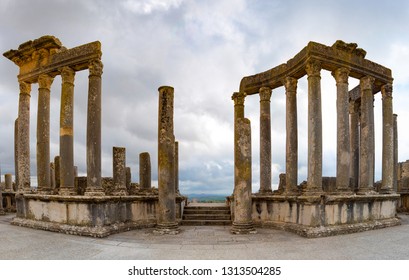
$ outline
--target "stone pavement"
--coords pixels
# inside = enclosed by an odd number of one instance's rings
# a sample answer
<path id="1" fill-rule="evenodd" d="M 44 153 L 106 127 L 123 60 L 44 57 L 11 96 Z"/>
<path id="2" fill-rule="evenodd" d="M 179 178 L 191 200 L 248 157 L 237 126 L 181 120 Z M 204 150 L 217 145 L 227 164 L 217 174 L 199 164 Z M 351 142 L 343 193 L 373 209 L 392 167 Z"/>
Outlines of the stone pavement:
<path id="1" fill-rule="evenodd" d="M 0 216 L 0 259 L 6 260 L 25 259 L 31 260 L 40 259 L 74 260 L 87 259 L 95 259 L 99 260 L 112 259 L 142 260 L 153 259 L 159 260 L 170 259 L 270 259 L 292 260 L 323 259 L 327 260 L 378 259 L 409 259 L 409 216 L 399 215 L 403 222 L 401 226 L 345 235 L 313 239 L 307 239 L 292 233 L 272 229 L 258 228 L 258 233 L 250 235 L 230 235 L 230 226 L 181 226 L 181 233 L 177 235 L 159 235 L 153 234 L 153 229 L 147 229 L 137 230 L 116 234 L 103 239 L 68 235 L 13 226 L 8 223 L 15 215 Z"/>

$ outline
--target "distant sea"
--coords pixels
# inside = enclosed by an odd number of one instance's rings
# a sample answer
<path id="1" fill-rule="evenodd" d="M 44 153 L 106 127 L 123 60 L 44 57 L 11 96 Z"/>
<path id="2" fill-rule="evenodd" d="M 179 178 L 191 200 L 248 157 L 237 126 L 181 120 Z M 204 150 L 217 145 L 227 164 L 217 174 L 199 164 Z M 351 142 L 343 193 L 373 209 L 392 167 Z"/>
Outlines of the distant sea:
<path id="1" fill-rule="evenodd" d="M 230 195 L 212 194 L 183 194 L 182 192 L 182 195 L 187 196 L 189 201 L 193 201 L 194 200 L 198 202 L 224 202 L 226 201 L 226 197 Z"/>

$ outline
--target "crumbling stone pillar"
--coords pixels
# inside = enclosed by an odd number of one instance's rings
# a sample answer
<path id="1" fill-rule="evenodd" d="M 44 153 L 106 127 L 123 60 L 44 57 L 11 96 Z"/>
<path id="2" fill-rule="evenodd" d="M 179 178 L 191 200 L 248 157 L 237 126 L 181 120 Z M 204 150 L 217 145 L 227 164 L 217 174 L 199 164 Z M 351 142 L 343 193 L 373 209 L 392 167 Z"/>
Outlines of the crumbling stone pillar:
<path id="1" fill-rule="evenodd" d="M 15 173 L 15 182 L 16 188 L 18 191 L 18 176 L 19 178 L 18 171 L 18 118 L 16 118 L 14 126 L 14 155 Z"/>
<path id="2" fill-rule="evenodd" d="M 122 196 L 127 195 L 126 182 L 126 149 L 123 147 L 113 147 L 113 178 L 114 190 L 113 194 L 116 195 L 120 195 Z"/>
<path id="3" fill-rule="evenodd" d="M 360 137 L 360 164 L 359 194 L 365 194 L 374 192 L 374 134 L 373 111 L 373 96 L 372 89 L 374 81 L 374 77 L 366 76 L 360 79 L 361 99 L 361 114 Z"/>
<path id="4" fill-rule="evenodd" d="M 58 191 L 60 188 L 60 165 L 61 159 L 60 161 L 60 156 L 55 156 L 54 159 L 54 164 L 55 180 L 55 186 Z"/>
<path id="5" fill-rule="evenodd" d="M 55 166 L 53 162 L 51 162 L 50 165 L 50 187 L 52 191 L 54 191 L 56 187 L 55 178 Z"/>
<path id="6" fill-rule="evenodd" d="M 26 82 L 20 82 L 19 108 L 18 111 L 18 135 L 17 139 L 18 161 L 18 186 L 17 190 L 21 192 L 30 192 L 30 132 L 30 100 L 31 84 Z"/>
<path id="7" fill-rule="evenodd" d="M 308 177 L 307 186 L 305 190 L 305 194 L 317 194 L 322 192 L 322 122 L 321 99 L 321 86 L 320 81 L 321 79 L 320 74 L 321 66 L 319 62 L 311 59 L 306 66 L 306 70 L 308 77 Z"/>
<path id="8" fill-rule="evenodd" d="M 266 193 L 272 191 L 271 186 L 271 126 L 270 103 L 270 99 L 272 94 L 271 88 L 267 87 L 263 87 L 259 89 L 260 101 L 260 193 Z"/>
<path id="9" fill-rule="evenodd" d="M 74 102 L 74 87 L 75 71 L 69 67 L 63 67 L 61 71 L 62 83 L 60 118 L 60 189 L 59 191 L 60 195 L 71 195 L 75 194 L 74 186 L 75 178 L 73 165 L 74 167 L 73 128 L 74 119 L 73 118 L 74 112 L 73 108 Z"/>
<path id="10" fill-rule="evenodd" d="M 13 191 L 13 188 L 12 183 L 13 185 L 12 178 L 12 174 L 7 173 L 7 174 L 4 175 L 5 179 L 5 191 Z"/>
<path id="11" fill-rule="evenodd" d="M 251 129 L 250 120 L 242 118 L 238 119 L 236 124 L 237 140 L 237 148 L 235 151 L 235 182 L 236 184 L 234 188 L 234 220 L 232 224 L 231 232 L 235 234 L 243 234 L 254 233 L 256 232 L 253 226 L 252 219 L 252 191 L 251 187 L 252 179 L 252 173 L 251 166 L 252 162 L 251 155 Z"/>
<path id="12" fill-rule="evenodd" d="M 87 185 L 85 195 L 93 196 L 96 195 L 104 195 L 101 182 L 101 101 L 101 76 L 103 72 L 103 63 L 99 60 L 92 60 L 89 65 L 89 83 L 88 100 L 87 123 Z"/>
<path id="13" fill-rule="evenodd" d="M 145 153 L 140 153 L 139 158 L 139 181 L 140 179 L 139 185 L 142 190 L 145 189 L 151 189 L 151 165 L 150 156 L 148 152 L 143 152 Z"/>
<path id="14" fill-rule="evenodd" d="M 50 159 L 50 91 L 51 85 L 53 81 L 53 77 L 45 74 L 41 74 L 38 79 L 39 87 L 38 101 L 37 124 L 37 172 L 38 188 L 38 192 L 42 193 L 49 194 L 51 190 L 50 179 L 50 171 L 49 167 Z"/>
<path id="15" fill-rule="evenodd" d="M 179 145 L 178 141 L 175 141 L 175 190 L 176 194 L 180 194 L 179 187 Z"/>
<path id="16" fill-rule="evenodd" d="M 350 185 L 350 142 L 349 119 L 349 100 L 348 81 L 349 69 L 345 68 L 339 68 L 332 73 L 336 81 L 337 91 L 337 155 L 336 188 L 337 192 L 351 192 Z"/>
<path id="17" fill-rule="evenodd" d="M 359 146 L 360 140 L 360 102 L 356 101 L 350 101 L 349 109 L 350 111 L 350 154 L 351 160 L 350 167 L 351 187 L 353 191 L 357 192 L 359 183 L 359 164 L 360 150 Z"/>
<path id="18" fill-rule="evenodd" d="M 393 147 L 394 145 L 394 178 L 393 189 L 396 193 L 397 191 L 398 165 L 398 137 L 397 118 L 397 114 L 393 114 L 393 120 L 394 134 L 393 139 L 394 137 L 394 142 Z"/>
<path id="19" fill-rule="evenodd" d="M 131 179 L 131 169 L 130 167 L 126 167 L 126 188 L 128 192 L 128 194 L 132 194 L 130 193 Z"/>
<path id="20" fill-rule="evenodd" d="M 394 124 L 393 114 L 392 95 L 392 84 L 386 84 L 381 87 L 382 96 L 383 118 L 383 133 L 382 164 L 382 183 L 380 193 L 393 193 L 394 177 Z"/>
<path id="21" fill-rule="evenodd" d="M 292 77 L 286 77 L 284 84 L 286 91 L 286 172 L 285 177 L 286 175 L 285 193 L 292 193 L 297 192 L 298 176 L 298 140 L 297 117 L 297 101 L 296 97 L 297 89 L 297 84 L 298 80 Z"/>
<path id="22" fill-rule="evenodd" d="M 174 157 L 175 153 L 175 143 L 173 118 L 174 102 L 174 88 L 167 86 L 163 86 L 158 89 L 159 93 L 159 110 L 158 133 L 158 184 L 159 198 L 157 228 L 157 232 L 163 234 L 176 234 L 179 232 L 178 225 L 176 218 L 175 180 L 175 161 Z"/>

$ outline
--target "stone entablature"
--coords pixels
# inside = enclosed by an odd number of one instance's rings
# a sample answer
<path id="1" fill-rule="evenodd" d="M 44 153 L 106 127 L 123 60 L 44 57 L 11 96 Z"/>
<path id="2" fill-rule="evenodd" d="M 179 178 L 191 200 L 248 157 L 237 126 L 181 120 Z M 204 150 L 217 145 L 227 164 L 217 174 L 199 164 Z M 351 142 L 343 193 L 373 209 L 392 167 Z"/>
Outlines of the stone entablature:
<path id="1" fill-rule="evenodd" d="M 283 82 L 286 77 L 292 77 L 298 79 L 306 75 L 306 65 L 311 59 L 320 62 L 322 68 L 332 72 L 339 68 L 345 67 L 350 70 L 349 76 L 359 79 L 365 76 L 371 76 L 376 79 L 373 88 L 374 92 L 378 92 L 382 84 L 392 83 L 393 79 L 391 70 L 372 61 L 365 59 L 366 51 L 360 48 L 357 48 L 357 44 L 353 43 L 348 44 L 342 41 L 338 40 L 331 47 L 315 42 L 309 42 L 307 46 L 291 59 L 285 63 L 264 72 L 245 77 L 241 80 L 240 87 L 240 92 L 244 92 L 248 95 L 257 94 L 261 87 L 269 87 L 272 89 L 283 86 Z"/>

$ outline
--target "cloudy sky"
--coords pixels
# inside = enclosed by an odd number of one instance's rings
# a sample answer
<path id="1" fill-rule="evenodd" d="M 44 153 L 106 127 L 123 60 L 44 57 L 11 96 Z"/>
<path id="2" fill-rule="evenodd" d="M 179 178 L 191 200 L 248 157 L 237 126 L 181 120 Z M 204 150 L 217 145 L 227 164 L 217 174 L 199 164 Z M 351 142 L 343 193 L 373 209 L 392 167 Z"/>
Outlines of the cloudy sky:
<path id="1" fill-rule="evenodd" d="M 368 52 L 366 58 L 392 69 L 394 80 L 394 111 L 398 114 L 399 148 L 399 161 L 409 160 L 409 131 L 405 128 L 409 121 L 409 36 L 409 2 L 402 0 L 389 1 L 355 0 L 336 1 L 248 0 L 119 0 L 115 1 L 55 0 L 0 0 L 0 52 L 18 48 L 19 44 L 46 35 L 55 35 L 68 48 L 99 40 L 102 44 L 104 70 L 103 79 L 102 176 L 112 176 L 112 146 L 123 146 L 127 148 L 127 165 L 132 168 L 133 181 L 138 183 L 139 153 L 148 151 L 151 155 L 154 185 L 157 179 L 157 126 L 158 86 L 169 85 L 175 87 L 175 134 L 180 146 L 180 188 L 183 193 L 210 193 L 231 194 L 233 189 L 233 103 L 230 95 L 238 90 L 241 77 L 264 71 L 287 61 L 311 41 L 331 45 L 338 39 L 348 42 L 355 42 Z M 19 90 L 17 81 L 18 67 L 4 57 L 0 61 L 0 160 L 2 173 L 14 173 L 14 156 L 13 151 L 14 121 L 17 116 Z M 336 156 L 336 89 L 334 79 L 329 72 L 322 71 L 323 133 L 323 176 L 335 176 Z M 278 173 L 285 173 L 285 103 L 284 88 L 273 90 L 271 106 L 272 116 L 273 189 L 278 184 Z M 75 162 L 82 176 L 86 171 L 86 131 L 87 71 L 76 73 L 75 100 Z M 305 76 L 298 83 L 299 155 L 299 182 L 306 180 L 307 168 L 307 84 Z M 252 121 L 253 157 L 253 192 L 259 190 L 259 96 L 250 96 L 246 101 L 246 116 Z M 61 78 L 56 76 L 51 91 L 51 157 L 59 153 L 59 121 Z M 382 111 L 380 93 L 375 96 L 376 180 L 381 178 Z M 35 159 L 37 95 L 38 86 L 33 84 L 31 102 L 31 174 L 36 175 Z M 350 78 L 350 89 L 359 83 Z"/>

